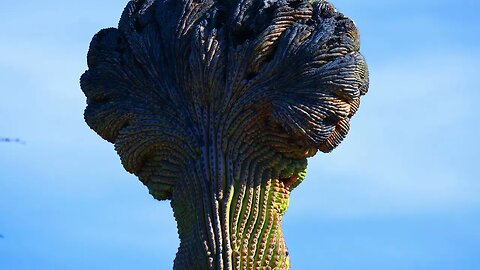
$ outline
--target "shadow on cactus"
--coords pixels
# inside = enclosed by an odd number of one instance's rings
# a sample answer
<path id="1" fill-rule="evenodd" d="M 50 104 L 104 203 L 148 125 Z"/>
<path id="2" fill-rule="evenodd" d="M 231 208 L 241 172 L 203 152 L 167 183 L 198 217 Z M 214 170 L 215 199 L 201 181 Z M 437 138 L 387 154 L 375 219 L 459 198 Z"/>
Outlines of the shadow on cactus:
<path id="1" fill-rule="evenodd" d="M 101 30 L 92 40 L 88 56 L 88 69 L 81 78 L 81 87 L 87 98 L 85 120 L 102 138 L 114 144 L 126 170 L 138 176 L 157 200 L 170 200 L 178 226 L 180 244 L 173 269 L 290 269 L 289 257 L 281 229 L 281 219 L 287 208 L 290 192 L 304 179 L 308 158 L 320 151 L 329 152 L 341 142 L 349 130 L 349 121 L 359 107 L 360 97 L 368 90 L 368 74 L 365 62 L 359 51 L 359 37 L 354 23 L 326 2 L 249 0 L 201 1 L 201 0 L 129 1 L 117 27 Z"/>

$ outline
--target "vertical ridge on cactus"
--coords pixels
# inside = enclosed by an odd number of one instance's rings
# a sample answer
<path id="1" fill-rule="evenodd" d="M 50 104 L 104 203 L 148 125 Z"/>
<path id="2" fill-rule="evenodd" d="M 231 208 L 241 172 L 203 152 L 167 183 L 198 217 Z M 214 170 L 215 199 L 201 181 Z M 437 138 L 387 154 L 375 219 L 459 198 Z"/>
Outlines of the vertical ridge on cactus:
<path id="1" fill-rule="evenodd" d="M 126 170 L 138 176 L 157 200 L 170 200 L 178 227 L 180 245 L 174 263 L 174 269 L 289 269 L 291 264 L 281 228 L 282 217 L 288 206 L 289 194 L 305 177 L 307 159 L 319 151 L 330 152 L 344 139 L 349 129 L 349 121 L 359 108 L 360 98 L 368 90 L 368 73 L 365 61 L 359 51 L 359 35 L 354 23 L 325 1 L 285 0 L 131 0 L 124 11 L 117 28 L 102 29 L 92 40 L 87 58 L 89 69 L 81 76 L 81 87 L 87 98 L 86 123 L 104 139 L 114 144 Z"/>

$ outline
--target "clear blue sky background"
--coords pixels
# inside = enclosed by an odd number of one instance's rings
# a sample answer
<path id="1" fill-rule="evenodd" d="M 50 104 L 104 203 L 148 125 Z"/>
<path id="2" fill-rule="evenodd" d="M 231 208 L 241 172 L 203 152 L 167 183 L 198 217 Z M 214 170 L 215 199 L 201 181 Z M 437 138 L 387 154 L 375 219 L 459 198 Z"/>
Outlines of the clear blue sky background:
<path id="1" fill-rule="evenodd" d="M 337 8 L 355 20 L 361 32 L 362 50 L 370 66 L 371 88 L 352 124 L 352 130 L 342 145 L 329 155 L 319 155 L 311 159 L 307 179 L 292 195 L 291 205 L 283 223 L 294 269 L 359 270 L 480 270 L 480 190 L 479 173 L 480 135 L 478 101 L 480 97 L 479 81 L 480 75 L 480 4 L 479 0 L 367 1 L 333 0 Z M 77 1 L 31 0 L 2 2 L 0 13 L 0 137 L 20 137 L 26 144 L 0 143 L 0 270 L 43 269 L 171 269 L 178 242 L 174 220 L 168 202 L 156 202 L 137 179 L 124 171 L 112 146 L 93 133 L 83 122 L 84 97 L 77 81 L 86 68 L 86 54 L 91 37 L 101 28 L 115 26 L 127 1 Z"/>

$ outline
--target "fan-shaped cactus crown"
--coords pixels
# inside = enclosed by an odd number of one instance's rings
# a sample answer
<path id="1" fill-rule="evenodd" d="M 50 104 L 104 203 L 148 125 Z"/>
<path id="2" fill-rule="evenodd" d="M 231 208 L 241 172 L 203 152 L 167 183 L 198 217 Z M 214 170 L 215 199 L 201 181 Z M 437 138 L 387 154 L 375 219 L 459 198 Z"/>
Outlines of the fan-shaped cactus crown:
<path id="1" fill-rule="evenodd" d="M 365 62 L 359 51 L 358 33 L 354 23 L 324 1 L 280 0 L 185 0 L 129 1 L 117 28 L 103 29 L 92 40 L 88 57 L 89 70 L 81 77 L 81 86 L 88 99 L 85 120 L 101 136 L 114 144 L 125 168 L 140 177 L 157 199 L 171 199 L 173 190 L 183 170 L 212 145 L 238 159 L 249 159 L 248 147 L 264 154 L 265 166 L 270 166 L 271 173 L 279 177 L 289 177 L 289 173 L 302 171 L 305 166 L 305 158 L 314 155 L 316 151 L 329 152 L 339 144 L 348 132 L 350 119 L 358 109 L 361 95 L 366 93 L 368 86 L 368 76 Z"/>
<path id="2" fill-rule="evenodd" d="M 349 130 L 349 121 L 359 107 L 361 95 L 366 93 L 368 86 L 368 74 L 364 59 L 360 54 L 358 33 L 354 23 L 324 1 L 280 0 L 135 0 L 128 3 L 117 28 L 104 29 L 93 38 L 88 55 L 88 69 L 81 78 L 81 87 L 87 97 L 86 123 L 101 136 L 114 144 L 126 170 L 137 175 L 157 200 L 170 199 L 178 225 L 180 245 L 173 269 L 289 269 L 289 258 L 281 229 L 281 221 L 288 204 L 289 192 L 301 182 L 305 174 L 306 160 L 318 151 L 329 152 L 341 142 Z"/>

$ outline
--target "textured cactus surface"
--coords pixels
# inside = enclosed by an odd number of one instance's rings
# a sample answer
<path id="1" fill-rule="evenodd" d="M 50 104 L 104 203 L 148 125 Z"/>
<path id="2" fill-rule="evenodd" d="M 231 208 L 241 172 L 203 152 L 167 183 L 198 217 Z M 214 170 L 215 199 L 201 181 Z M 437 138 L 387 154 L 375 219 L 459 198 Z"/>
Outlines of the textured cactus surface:
<path id="1" fill-rule="evenodd" d="M 359 38 L 355 24 L 325 1 L 279 0 L 139 0 L 129 2 L 117 27 L 101 30 L 92 40 L 88 56 L 88 69 L 81 78 L 81 87 L 87 98 L 85 120 L 102 138 L 114 144 L 126 170 L 138 176 L 157 200 L 170 200 L 178 226 L 180 245 L 174 264 L 175 270 L 210 269 L 290 269 L 290 261 L 280 224 L 288 205 L 290 192 L 304 179 L 308 158 L 320 151 L 329 152 L 341 142 L 349 130 L 349 121 L 359 107 L 360 97 L 368 90 L 368 74 L 365 62 L 359 51 Z"/>

